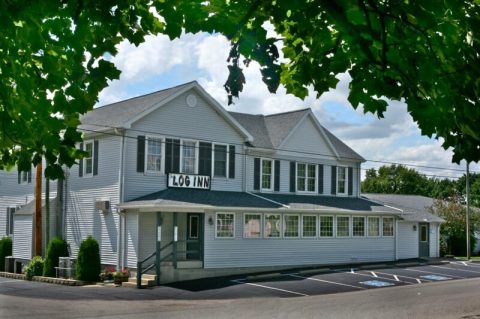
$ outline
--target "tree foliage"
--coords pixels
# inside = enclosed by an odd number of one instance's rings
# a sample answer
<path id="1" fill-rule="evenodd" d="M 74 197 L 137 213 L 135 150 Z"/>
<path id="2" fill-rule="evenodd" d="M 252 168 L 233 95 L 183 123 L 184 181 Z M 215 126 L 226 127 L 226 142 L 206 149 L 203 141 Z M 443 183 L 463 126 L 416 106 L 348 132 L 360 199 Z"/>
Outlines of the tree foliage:
<path id="1" fill-rule="evenodd" d="M 77 259 L 76 270 L 76 279 L 85 281 L 94 282 L 99 280 L 101 269 L 101 265 L 100 252 L 98 243 L 92 236 L 88 236 L 87 238 L 82 241 L 79 250 Z"/>
<path id="2" fill-rule="evenodd" d="M 55 267 L 59 267 L 59 257 L 68 257 L 69 255 L 67 242 L 63 239 L 59 237 L 55 237 L 49 242 L 47 251 L 44 263 L 43 276 L 48 277 L 56 277 L 56 272 Z"/>
<path id="3" fill-rule="evenodd" d="M 141 43 L 147 34 L 163 33 L 173 39 L 185 32 L 219 32 L 231 41 L 229 73 L 225 86 L 230 102 L 242 92 L 245 81 L 242 68 L 254 59 L 260 64 L 263 80 L 272 93 L 283 83 L 289 93 L 304 99 L 310 87 L 319 95 L 338 85 L 337 74 L 348 72 L 351 77 L 349 100 L 354 108 L 363 105 L 364 112 L 372 112 L 382 117 L 387 107 L 386 99 L 406 101 L 409 111 L 424 135 L 442 138 L 443 148 L 453 148 L 455 163 L 461 160 L 476 161 L 480 159 L 479 107 L 480 83 L 479 53 L 480 5 L 477 0 L 413 1 L 345 0 L 332 1 L 242 0 L 181 0 L 171 1 L 109 0 L 103 1 L 79 0 L 58 2 L 47 0 L 33 1 L 3 1 L 0 5 L 1 46 L 0 53 L 0 166 L 10 166 L 17 163 L 22 170 L 29 168 L 30 162 L 38 163 L 43 155 L 47 160 L 47 176 L 54 177 L 61 175 L 60 164 L 72 165 L 82 153 L 73 147 L 82 138 L 76 130 L 80 114 L 92 109 L 100 92 L 109 80 L 118 78 L 120 72 L 102 56 L 116 54 L 116 44 L 125 39 L 135 44 Z M 267 33 L 265 26 L 267 22 L 274 27 L 274 33 Z"/>

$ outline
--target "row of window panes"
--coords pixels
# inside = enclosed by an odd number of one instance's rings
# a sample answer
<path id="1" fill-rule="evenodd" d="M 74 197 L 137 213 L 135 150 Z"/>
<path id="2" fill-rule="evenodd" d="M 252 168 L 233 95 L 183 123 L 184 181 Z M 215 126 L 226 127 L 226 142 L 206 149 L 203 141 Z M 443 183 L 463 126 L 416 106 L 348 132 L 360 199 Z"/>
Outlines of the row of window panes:
<path id="1" fill-rule="evenodd" d="M 319 237 L 334 237 L 334 217 L 323 215 L 309 215 L 287 214 L 283 214 L 283 224 L 281 214 L 244 213 L 243 234 L 243 238 L 262 238 L 262 225 L 263 227 L 263 238 L 278 238 L 282 237 L 282 229 L 284 238 L 312 237 L 317 237 L 317 229 L 319 233 Z M 351 232 L 353 237 L 381 237 L 379 236 L 390 237 L 394 235 L 394 220 L 392 217 L 360 216 L 336 216 L 336 237 L 350 237 Z M 233 238 L 235 229 L 235 213 L 217 213 L 216 218 L 216 237 Z M 317 218 L 319 221 L 319 227 L 317 228 Z M 262 222 L 262 214 L 263 216 L 263 225 Z"/>
<path id="2" fill-rule="evenodd" d="M 162 172 L 162 145 L 164 142 L 162 138 L 152 137 L 147 137 L 147 151 L 146 155 L 147 161 L 147 171 L 156 172 Z M 187 174 L 195 174 L 197 159 L 197 141 L 182 141 L 182 153 L 181 172 Z M 227 177 L 227 145 L 213 144 L 213 160 L 214 164 L 213 173 L 213 177 Z"/>

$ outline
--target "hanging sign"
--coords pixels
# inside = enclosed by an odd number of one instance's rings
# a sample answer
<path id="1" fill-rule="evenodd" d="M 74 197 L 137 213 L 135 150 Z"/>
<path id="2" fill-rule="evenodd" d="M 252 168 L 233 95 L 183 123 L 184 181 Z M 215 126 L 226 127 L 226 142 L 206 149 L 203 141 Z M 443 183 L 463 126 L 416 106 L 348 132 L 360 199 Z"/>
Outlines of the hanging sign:
<path id="1" fill-rule="evenodd" d="M 175 173 L 168 173 L 168 182 L 167 187 L 179 188 L 202 189 L 209 190 L 211 185 L 211 180 L 210 176 L 202 175 L 179 174 Z"/>

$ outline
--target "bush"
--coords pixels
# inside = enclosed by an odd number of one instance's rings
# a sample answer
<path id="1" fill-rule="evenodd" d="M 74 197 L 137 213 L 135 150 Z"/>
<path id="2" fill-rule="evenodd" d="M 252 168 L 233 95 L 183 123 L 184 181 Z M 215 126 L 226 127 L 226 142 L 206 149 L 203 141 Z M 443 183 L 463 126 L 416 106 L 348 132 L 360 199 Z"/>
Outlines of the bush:
<path id="1" fill-rule="evenodd" d="M 68 257 L 69 255 L 67 242 L 59 237 L 54 237 L 49 243 L 45 260 L 43 272 L 43 276 L 48 277 L 55 277 L 56 275 L 55 267 L 58 267 L 59 263 L 59 257 Z"/>
<path id="2" fill-rule="evenodd" d="M 25 274 L 27 279 L 30 280 L 35 276 L 41 276 L 43 272 L 44 262 L 43 258 L 40 256 L 37 256 L 33 257 L 29 264 L 24 268 L 24 272 Z"/>
<path id="3" fill-rule="evenodd" d="M 99 246 L 96 240 L 92 236 L 88 236 L 85 240 L 83 240 L 80 246 L 77 260 L 76 271 L 76 278 L 79 280 L 94 282 L 98 281 L 101 270 Z"/>
<path id="4" fill-rule="evenodd" d="M 1 239 L 0 240 L 0 271 L 5 271 L 5 257 L 13 255 L 12 254 L 12 239 L 9 237 L 5 237 Z"/>

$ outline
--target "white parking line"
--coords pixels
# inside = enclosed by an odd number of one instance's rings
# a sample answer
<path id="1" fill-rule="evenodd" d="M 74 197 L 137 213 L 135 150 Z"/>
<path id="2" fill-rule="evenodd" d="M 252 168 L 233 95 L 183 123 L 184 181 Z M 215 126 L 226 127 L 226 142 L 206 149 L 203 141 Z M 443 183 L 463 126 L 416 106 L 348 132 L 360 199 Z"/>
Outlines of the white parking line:
<path id="1" fill-rule="evenodd" d="M 230 280 L 238 284 L 244 284 L 256 287 L 259 287 L 272 290 L 280 291 L 296 295 L 304 296 L 308 296 L 309 295 L 293 291 L 283 289 L 279 288 L 272 287 L 258 284 L 245 282 L 238 280 Z"/>
<path id="2" fill-rule="evenodd" d="M 452 277 L 454 278 L 465 279 L 466 277 L 459 276 L 455 275 L 451 275 L 443 273 L 439 273 L 427 271 L 418 270 L 405 268 L 404 270 L 409 271 L 415 272 L 419 272 L 424 273 L 437 275 L 444 276 Z"/>
<path id="3" fill-rule="evenodd" d="M 480 271 L 476 271 L 463 269 L 455 268 L 451 268 L 439 266 L 432 265 L 432 267 L 438 268 L 451 270 L 456 271 L 460 271 L 464 272 L 480 274 Z"/>
<path id="4" fill-rule="evenodd" d="M 396 278 L 401 277 L 410 279 L 417 280 L 417 283 L 419 279 L 414 277 L 411 277 L 403 275 L 395 275 L 387 273 L 379 272 L 377 271 L 378 274 L 389 275 L 393 275 L 395 279 Z M 429 282 L 432 280 L 422 279 L 420 280 L 429 281 Z M 421 282 L 422 281 L 418 282 L 421 283 Z"/>
<path id="5" fill-rule="evenodd" d="M 461 261 L 463 262 L 451 262 L 448 264 L 459 265 L 465 266 L 467 267 L 480 268 L 480 264 L 476 264 L 471 262 L 467 262 Z"/>
<path id="6" fill-rule="evenodd" d="M 9 280 L 5 281 L 0 281 L 0 284 L 5 283 L 9 283 L 18 282 L 16 283 L 21 282 L 25 282 L 22 280 Z"/>
<path id="7" fill-rule="evenodd" d="M 371 275 L 360 273 L 356 272 L 358 273 L 354 273 L 354 275 L 364 276 L 372 278 L 382 279 L 390 281 L 396 281 L 392 278 L 388 278 L 379 276 L 375 274 L 376 275 Z M 412 283 L 404 281 L 400 281 L 400 282 L 408 284 L 412 284 Z"/>
<path id="8" fill-rule="evenodd" d="M 373 276 L 373 277 L 377 278 L 378 277 L 375 272 L 371 271 L 371 273 Z"/>
<path id="9" fill-rule="evenodd" d="M 396 281 L 400 281 L 397 275 L 393 275 L 393 276 Z"/>
<path id="10" fill-rule="evenodd" d="M 358 286 L 347 284 L 330 281 L 316 278 L 312 277 L 305 277 L 293 274 L 287 274 L 287 276 L 289 276 L 297 278 L 301 278 L 305 279 L 310 280 L 327 283 L 344 286 L 360 289 L 364 290 L 366 288 Z"/>
<path id="11" fill-rule="evenodd" d="M 417 279 L 417 283 L 421 284 L 423 282 L 421 280 L 417 278 L 416 281 Z M 424 279 L 423 280 L 429 281 L 431 280 Z"/>

